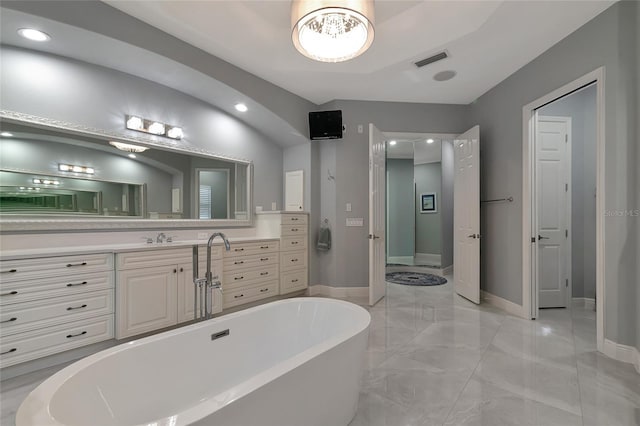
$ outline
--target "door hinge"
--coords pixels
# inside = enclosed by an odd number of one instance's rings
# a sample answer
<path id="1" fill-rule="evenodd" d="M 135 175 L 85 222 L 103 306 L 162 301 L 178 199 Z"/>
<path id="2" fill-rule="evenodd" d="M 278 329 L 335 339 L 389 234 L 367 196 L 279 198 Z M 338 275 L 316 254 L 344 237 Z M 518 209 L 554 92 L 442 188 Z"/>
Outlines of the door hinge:
<path id="1" fill-rule="evenodd" d="M 536 238 L 534 237 L 532 237 L 531 240 L 532 243 L 535 243 L 536 242 Z"/>
<path id="2" fill-rule="evenodd" d="M 568 238 L 568 231 L 566 228 L 565 233 L 565 238 Z"/>
<path id="3" fill-rule="evenodd" d="M 568 134 L 565 134 L 565 143 L 568 143 Z"/>
<path id="4" fill-rule="evenodd" d="M 568 192 L 568 183 L 565 183 L 565 192 Z"/>
<path id="5" fill-rule="evenodd" d="M 568 287 L 569 283 L 569 281 L 570 280 L 566 279 L 566 285 L 564 286 Z"/>

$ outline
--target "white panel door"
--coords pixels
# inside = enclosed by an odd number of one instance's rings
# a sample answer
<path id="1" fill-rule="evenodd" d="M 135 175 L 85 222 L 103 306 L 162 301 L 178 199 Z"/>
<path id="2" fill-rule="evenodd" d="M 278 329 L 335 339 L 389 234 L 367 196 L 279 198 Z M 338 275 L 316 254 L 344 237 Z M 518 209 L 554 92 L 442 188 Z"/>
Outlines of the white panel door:
<path id="1" fill-rule="evenodd" d="M 286 172 L 285 177 L 285 210 L 290 211 L 302 211 L 304 203 L 304 171 L 301 170 Z"/>
<path id="2" fill-rule="evenodd" d="M 454 167 L 455 171 L 454 182 L 454 288 L 456 293 L 477 304 L 480 303 L 480 182 L 479 168 L 480 164 L 479 151 L 479 126 L 476 126 L 454 139 Z"/>
<path id="3" fill-rule="evenodd" d="M 567 307 L 567 290 L 569 275 L 570 255 L 568 241 L 568 216 L 570 209 L 569 188 L 570 170 L 569 145 L 570 119 L 566 117 L 545 117 L 539 116 L 538 121 L 536 144 L 536 208 L 538 231 L 536 238 L 538 245 L 538 262 L 537 273 L 539 296 L 539 308 Z"/>
<path id="4" fill-rule="evenodd" d="M 386 263 L 385 258 L 385 208 L 386 186 L 385 178 L 386 168 L 385 140 L 383 135 L 373 124 L 369 124 L 369 304 L 372 306 L 386 295 L 385 274 Z"/>

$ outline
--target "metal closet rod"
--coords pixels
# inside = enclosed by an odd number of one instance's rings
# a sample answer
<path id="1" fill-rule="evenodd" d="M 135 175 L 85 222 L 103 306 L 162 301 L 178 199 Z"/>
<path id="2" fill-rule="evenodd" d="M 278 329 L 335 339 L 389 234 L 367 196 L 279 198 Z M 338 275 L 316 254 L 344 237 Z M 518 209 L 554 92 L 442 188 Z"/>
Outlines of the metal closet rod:
<path id="1" fill-rule="evenodd" d="M 500 202 L 504 201 L 513 202 L 514 199 L 511 195 L 510 197 L 497 199 L 486 200 L 482 200 L 481 203 L 485 203 Z"/>

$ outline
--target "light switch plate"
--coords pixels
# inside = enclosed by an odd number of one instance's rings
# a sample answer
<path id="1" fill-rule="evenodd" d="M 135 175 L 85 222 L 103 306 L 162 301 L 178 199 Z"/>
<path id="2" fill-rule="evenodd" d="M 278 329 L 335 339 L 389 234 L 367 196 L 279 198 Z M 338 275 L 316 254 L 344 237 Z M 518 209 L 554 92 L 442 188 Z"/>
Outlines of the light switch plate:
<path id="1" fill-rule="evenodd" d="M 346 206 L 346 212 L 351 212 L 352 210 L 352 205 L 351 203 L 347 203 Z"/>
<path id="2" fill-rule="evenodd" d="M 276 202 L 272 202 L 271 205 L 272 212 L 273 210 L 274 212 L 277 208 L 277 204 Z"/>
<path id="3" fill-rule="evenodd" d="M 363 225 L 363 218 L 347 218 L 346 221 L 346 226 L 349 227 L 362 227 Z"/>
<path id="4" fill-rule="evenodd" d="M 363 132 L 363 125 L 358 125 L 357 130 L 359 134 L 362 134 Z"/>

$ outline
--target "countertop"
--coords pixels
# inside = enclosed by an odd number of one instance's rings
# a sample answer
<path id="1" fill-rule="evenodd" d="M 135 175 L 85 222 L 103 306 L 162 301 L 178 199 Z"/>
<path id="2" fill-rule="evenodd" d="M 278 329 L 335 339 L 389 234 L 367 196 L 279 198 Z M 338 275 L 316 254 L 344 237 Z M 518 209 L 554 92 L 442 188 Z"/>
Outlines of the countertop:
<path id="1" fill-rule="evenodd" d="M 208 240 L 202 239 L 200 240 L 180 240 L 168 243 L 132 243 L 114 244 L 55 247 L 28 249 L 12 250 L 8 250 L 0 252 L 0 260 L 13 260 L 34 257 L 48 257 L 83 254 L 110 253 L 118 253 L 147 250 L 160 250 L 190 247 L 194 245 L 206 246 Z M 228 239 L 231 244 L 245 242 L 260 241 L 279 240 L 279 237 L 229 237 Z M 222 241 L 217 238 L 213 245 L 222 245 Z"/>

